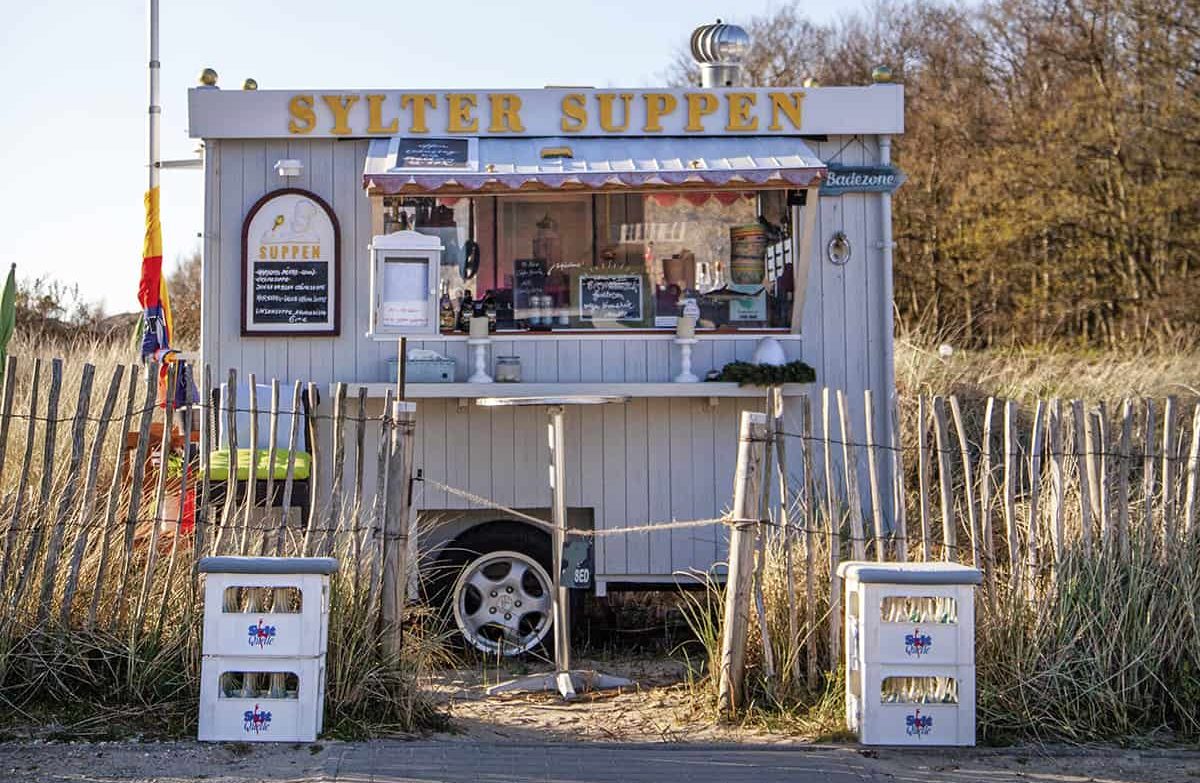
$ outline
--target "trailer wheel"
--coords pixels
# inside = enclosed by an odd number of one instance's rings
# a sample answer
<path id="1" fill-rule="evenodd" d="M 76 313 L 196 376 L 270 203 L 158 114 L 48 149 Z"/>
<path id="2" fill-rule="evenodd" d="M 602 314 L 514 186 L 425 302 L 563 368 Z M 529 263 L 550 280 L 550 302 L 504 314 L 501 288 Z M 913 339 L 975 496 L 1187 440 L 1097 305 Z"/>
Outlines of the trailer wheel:
<path id="1" fill-rule="evenodd" d="M 505 521 L 480 526 L 467 532 L 444 550 L 437 563 L 434 598 L 443 602 L 467 645 L 489 655 L 516 656 L 530 651 L 545 643 L 553 622 L 550 537 L 526 524 Z"/>

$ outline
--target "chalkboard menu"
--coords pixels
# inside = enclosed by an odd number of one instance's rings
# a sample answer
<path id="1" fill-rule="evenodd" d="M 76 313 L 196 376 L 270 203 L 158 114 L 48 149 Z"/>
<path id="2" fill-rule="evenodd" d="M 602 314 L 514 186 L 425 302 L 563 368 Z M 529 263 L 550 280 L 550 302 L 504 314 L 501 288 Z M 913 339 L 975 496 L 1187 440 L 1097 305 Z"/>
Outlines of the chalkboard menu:
<path id="1" fill-rule="evenodd" d="M 339 232 L 335 214 L 321 198 L 310 192 L 289 188 L 275 191 L 265 196 L 251 208 L 243 224 L 243 258 L 242 335 L 331 336 L 339 333 L 338 281 L 339 257 Z"/>
<path id="2" fill-rule="evenodd" d="M 396 160 L 396 168 L 467 168 L 470 160 L 470 145 L 468 139 L 402 138 L 399 142 Z"/>
<path id="3" fill-rule="evenodd" d="M 533 306 L 530 297 L 544 293 L 546 277 L 545 261 L 538 259 L 514 259 L 513 304 L 516 319 L 529 317 L 526 312 Z"/>
<path id="4" fill-rule="evenodd" d="M 639 272 L 575 273 L 572 287 L 576 297 L 578 318 L 583 322 L 614 321 L 628 325 L 645 323 L 646 315 L 646 276 Z"/>

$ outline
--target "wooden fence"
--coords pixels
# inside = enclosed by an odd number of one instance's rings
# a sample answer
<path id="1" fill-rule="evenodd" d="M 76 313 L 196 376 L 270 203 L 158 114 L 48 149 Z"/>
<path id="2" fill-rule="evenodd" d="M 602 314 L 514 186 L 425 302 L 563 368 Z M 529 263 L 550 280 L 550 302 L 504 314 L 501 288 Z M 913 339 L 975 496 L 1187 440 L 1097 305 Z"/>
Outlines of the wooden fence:
<path id="1" fill-rule="evenodd" d="M 214 381 L 207 368 L 201 376 L 198 402 L 177 407 L 172 399 L 160 404 L 160 388 L 173 388 L 182 365 L 172 365 L 164 378 L 155 365 L 115 366 L 100 380 L 93 365 L 71 366 L 58 359 L 25 363 L 11 356 L 6 366 L 0 414 L 0 617 L 44 627 L 131 632 L 160 639 L 166 618 L 184 616 L 197 609 L 198 559 L 209 554 L 337 556 L 341 560 L 344 598 L 365 609 L 364 622 L 399 620 L 408 531 L 386 521 L 407 518 L 407 492 L 363 494 L 367 470 L 374 472 L 376 487 L 407 486 L 414 423 L 411 414 L 393 414 L 390 395 L 382 414 L 368 416 L 365 397 L 348 400 L 344 384 L 336 387 L 329 416 L 317 414 L 315 384 L 269 382 L 267 399 L 238 400 L 236 391 L 213 407 Z M 279 467 L 236 486 L 201 469 L 223 451 L 236 453 L 239 444 L 287 442 L 287 449 L 261 448 L 254 458 Z M 316 427 L 327 421 L 332 431 L 332 454 L 315 453 L 307 480 L 296 466 L 307 428 L 310 445 L 316 450 Z M 372 459 L 365 452 L 368 434 L 380 444 Z M 225 380 L 229 389 L 238 389 L 238 376 L 232 369 Z M 223 422 L 228 444 L 218 446 L 218 421 Z M 249 415 L 249 432 L 238 433 L 238 419 Z M 330 471 L 329 492 L 321 492 L 322 471 Z M 348 441 L 356 443 L 352 462 L 346 460 Z M 256 378 L 249 374 L 243 386 L 256 390 Z"/>

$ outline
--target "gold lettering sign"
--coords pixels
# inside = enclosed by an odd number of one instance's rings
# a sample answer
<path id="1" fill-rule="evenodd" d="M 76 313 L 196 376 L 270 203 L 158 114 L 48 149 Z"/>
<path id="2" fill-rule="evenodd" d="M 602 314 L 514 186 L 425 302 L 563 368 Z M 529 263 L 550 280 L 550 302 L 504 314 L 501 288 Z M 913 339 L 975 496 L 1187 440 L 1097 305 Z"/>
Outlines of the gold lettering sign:
<path id="1" fill-rule="evenodd" d="M 551 135 L 554 131 L 572 134 L 692 134 L 801 133 L 805 91 L 623 91 L 590 91 L 550 92 L 545 99 L 538 91 L 514 92 L 401 93 L 297 94 L 287 99 L 287 133 L 302 136 L 318 130 L 335 136 L 446 133 L 452 134 Z"/>

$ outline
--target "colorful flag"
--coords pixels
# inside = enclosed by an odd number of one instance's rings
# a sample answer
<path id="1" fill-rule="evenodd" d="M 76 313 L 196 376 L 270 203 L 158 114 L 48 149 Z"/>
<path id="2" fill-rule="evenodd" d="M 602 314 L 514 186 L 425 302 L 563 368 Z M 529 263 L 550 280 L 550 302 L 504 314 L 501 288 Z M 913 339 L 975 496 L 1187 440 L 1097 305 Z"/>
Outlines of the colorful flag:
<path id="1" fill-rule="evenodd" d="M 159 187 L 154 187 L 145 194 L 146 224 L 142 266 L 138 297 L 143 310 L 144 327 L 141 348 L 142 361 L 151 360 L 165 364 L 169 361 L 172 321 L 166 280 L 163 274 L 161 227 L 159 213 Z"/>
<path id="2" fill-rule="evenodd" d="M 11 266 L 0 300 L 0 378 L 2 380 L 7 358 L 7 348 L 15 329 L 15 315 L 16 281 L 15 277 L 16 263 Z"/>

